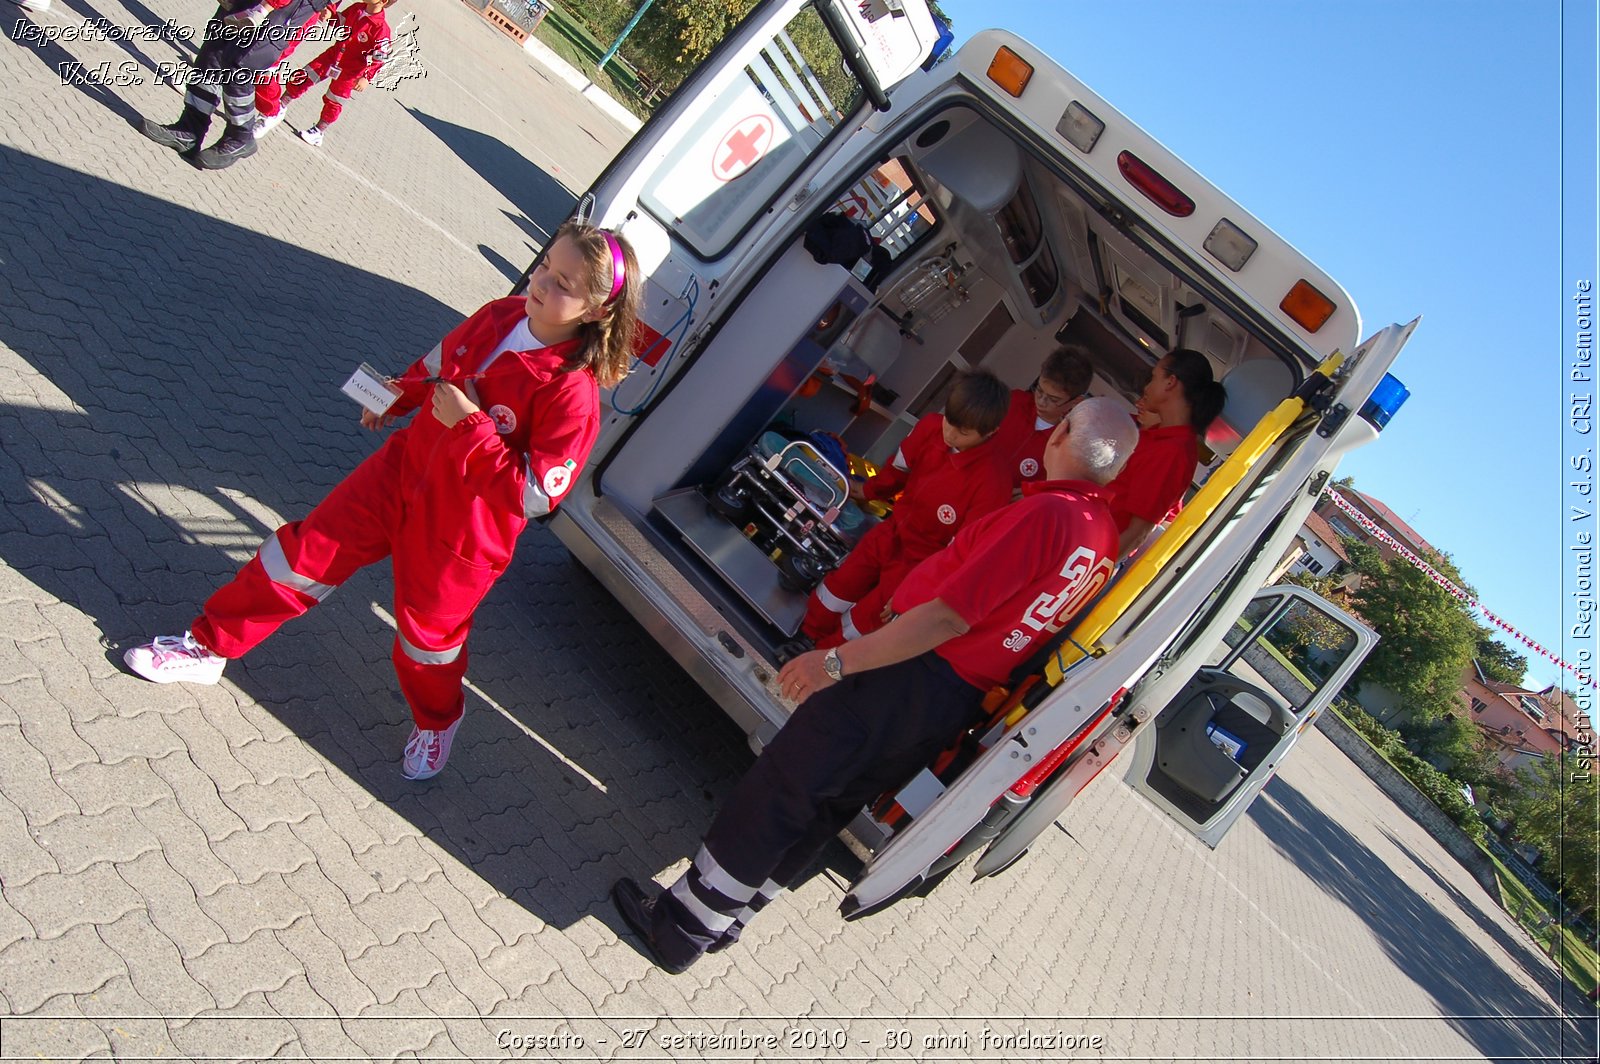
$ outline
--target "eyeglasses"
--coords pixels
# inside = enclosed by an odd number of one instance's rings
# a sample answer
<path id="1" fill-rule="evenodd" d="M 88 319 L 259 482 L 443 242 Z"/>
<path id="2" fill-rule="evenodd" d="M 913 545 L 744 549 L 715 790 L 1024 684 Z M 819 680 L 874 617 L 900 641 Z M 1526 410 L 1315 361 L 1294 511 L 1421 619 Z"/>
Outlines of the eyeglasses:
<path id="1" fill-rule="evenodd" d="M 1036 382 L 1032 389 L 1037 406 L 1052 409 L 1060 407 L 1072 401 L 1072 397 L 1053 394 L 1045 391 L 1040 383 Z"/>

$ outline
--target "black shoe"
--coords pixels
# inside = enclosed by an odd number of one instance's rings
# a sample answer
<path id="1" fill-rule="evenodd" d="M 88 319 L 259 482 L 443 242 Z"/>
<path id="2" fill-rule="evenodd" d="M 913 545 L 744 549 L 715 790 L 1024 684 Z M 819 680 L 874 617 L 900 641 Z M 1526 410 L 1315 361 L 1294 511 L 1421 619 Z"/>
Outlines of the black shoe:
<path id="1" fill-rule="evenodd" d="M 169 125 L 160 125 L 149 119 L 143 119 L 140 126 L 141 133 L 153 141 L 181 153 L 192 151 L 197 147 L 200 137 L 181 120 Z"/>
<path id="2" fill-rule="evenodd" d="M 200 152 L 197 161 L 201 168 L 208 170 L 220 170 L 230 166 L 237 161 L 255 154 L 257 150 L 257 144 L 250 127 L 230 123 L 223 135 L 213 146 Z"/>
<path id="3" fill-rule="evenodd" d="M 656 944 L 654 933 L 654 911 L 656 899 L 648 896 L 635 880 L 629 878 L 621 878 L 614 883 L 611 893 L 613 903 L 626 924 L 644 941 L 651 959 L 661 968 L 671 974 L 680 974 L 687 970 L 693 962 L 674 963 L 665 958 Z"/>

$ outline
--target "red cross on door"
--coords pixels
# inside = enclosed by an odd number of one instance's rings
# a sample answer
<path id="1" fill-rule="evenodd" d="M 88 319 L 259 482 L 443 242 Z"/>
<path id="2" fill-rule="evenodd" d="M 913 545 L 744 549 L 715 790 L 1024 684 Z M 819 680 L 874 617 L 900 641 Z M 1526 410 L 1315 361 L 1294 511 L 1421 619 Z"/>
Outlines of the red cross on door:
<path id="1" fill-rule="evenodd" d="M 722 139 L 713 151 L 712 167 L 714 176 L 720 181 L 726 182 L 734 180 L 748 170 L 765 155 L 773 140 L 773 123 L 769 115 L 755 114 L 747 117 L 736 123 Z"/>

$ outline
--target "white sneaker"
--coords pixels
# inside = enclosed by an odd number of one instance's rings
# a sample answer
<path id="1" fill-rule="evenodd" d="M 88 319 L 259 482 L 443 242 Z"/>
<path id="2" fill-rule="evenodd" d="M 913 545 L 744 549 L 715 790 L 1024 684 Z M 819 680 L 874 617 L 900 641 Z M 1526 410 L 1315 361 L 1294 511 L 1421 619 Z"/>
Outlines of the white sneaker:
<path id="1" fill-rule="evenodd" d="M 214 654 L 196 642 L 187 630 L 182 636 L 158 636 L 150 643 L 129 649 L 123 657 L 130 671 L 155 683 L 184 682 L 206 684 L 218 684 L 227 659 Z"/>
<path id="2" fill-rule="evenodd" d="M 323 135 L 322 130 L 315 126 L 298 131 L 299 138 L 306 143 L 312 146 L 320 146 L 323 139 Z"/>
<path id="3" fill-rule="evenodd" d="M 252 137 L 258 141 L 284 120 L 287 111 L 281 110 L 277 114 L 269 116 L 258 116 L 251 128 Z"/>
<path id="4" fill-rule="evenodd" d="M 51 0 L 13 0 L 17 5 L 26 11 L 34 13 L 42 13 L 47 11 L 51 4 Z"/>
<path id="5" fill-rule="evenodd" d="M 443 731 L 424 730 L 414 727 L 405 748 L 401 771 L 405 778 L 412 780 L 425 780 L 436 776 L 445 766 L 450 754 L 455 734 L 464 715 Z"/>

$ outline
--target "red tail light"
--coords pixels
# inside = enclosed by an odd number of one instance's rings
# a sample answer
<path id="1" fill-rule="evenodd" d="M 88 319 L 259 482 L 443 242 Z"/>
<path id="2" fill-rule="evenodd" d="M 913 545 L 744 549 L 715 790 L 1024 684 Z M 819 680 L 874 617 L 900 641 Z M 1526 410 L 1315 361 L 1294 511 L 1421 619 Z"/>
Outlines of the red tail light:
<path id="1" fill-rule="evenodd" d="M 1118 168 L 1127 181 L 1164 211 L 1176 217 L 1189 217 L 1196 207 L 1194 202 L 1163 176 L 1131 152 L 1123 151 L 1118 155 Z"/>

